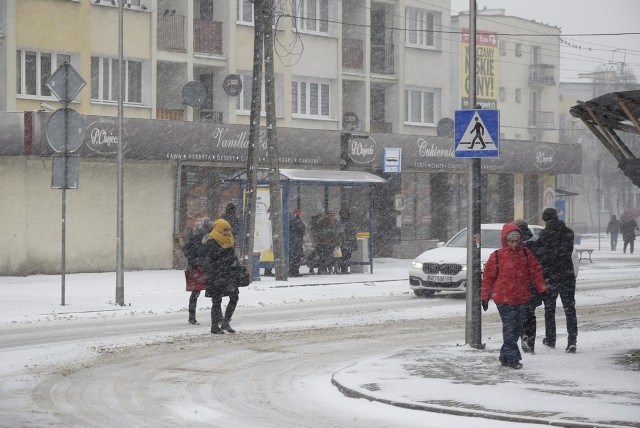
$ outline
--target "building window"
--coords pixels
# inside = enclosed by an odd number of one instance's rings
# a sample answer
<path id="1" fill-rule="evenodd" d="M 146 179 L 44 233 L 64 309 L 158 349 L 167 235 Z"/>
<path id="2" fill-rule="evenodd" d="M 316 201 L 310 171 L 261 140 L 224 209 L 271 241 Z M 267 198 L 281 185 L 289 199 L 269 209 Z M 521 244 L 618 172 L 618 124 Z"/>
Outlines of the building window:
<path id="1" fill-rule="evenodd" d="M 239 96 L 236 97 L 236 109 L 238 114 L 245 114 L 247 115 L 251 113 L 252 83 L 252 72 L 242 72 L 239 73 L 242 83 L 242 90 Z M 283 117 L 284 104 L 283 99 L 284 80 L 282 74 L 275 74 L 275 91 L 276 113 L 276 117 Z M 263 79 L 261 94 L 261 115 L 266 115 L 265 88 Z"/>
<path id="2" fill-rule="evenodd" d="M 47 81 L 51 76 L 65 61 L 71 63 L 71 56 L 67 54 L 63 54 L 48 52 L 43 52 L 32 50 L 17 50 L 16 65 L 16 95 L 38 97 L 52 97 L 51 91 L 46 85 Z"/>
<path id="3" fill-rule="evenodd" d="M 309 80 L 305 81 L 299 80 L 292 80 L 292 115 L 299 117 L 304 116 L 318 118 L 330 118 L 331 86 L 330 83 L 325 81 L 317 81 Z"/>
<path id="4" fill-rule="evenodd" d="M 323 33 L 328 33 L 329 5 L 329 0 L 294 0 L 294 15 L 296 19 L 296 25 L 298 30 Z"/>
<path id="5" fill-rule="evenodd" d="M 500 56 L 505 56 L 506 54 L 506 42 L 504 41 L 500 41 L 499 44 L 499 52 Z"/>
<path id="6" fill-rule="evenodd" d="M 409 124 L 426 125 L 434 125 L 437 120 L 437 112 L 439 108 L 439 95 L 435 89 L 428 89 L 424 90 L 414 89 L 405 90 L 405 123 Z"/>
<path id="7" fill-rule="evenodd" d="M 499 101 L 501 102 L 505 102 L 506 100 L 506 88 L 502 87 L 500 87 L 499 90 Z"/>
<path id="8" fill-rule="evenodd" d="M 521 57 L 522 55 L 522 47 L 521 43 L 516 43 L 515 48 L 515 56 L 517 57 Z"/>
<path id="9" fill-rule="evenodd" d="M 113 58 L 95 57 L 91 57 L 91 98 L 93 101 L 108 102 L 117 102 L 119 93 L 119 68 L 118 59 Z M 141 61 L 125 60 L 124 69 L 125 83 L 124 92 L 125 98 L 122 102 L 129 103 L 142 104 L 142 76 L 143 65 Z"/>
<path id="10" fill-rule="evenodd" d="M 406 8 L 406 21 L 405 25 L 406 31 L 406 43 L 412 45 L 424 47 L 436 47 L 436 43 L 437 41 L 435 32 L 440 23 L 440 14 L 424 10 L 410 8 Z"/>
<path id="11" fill-rule="evenodd" d="M 515 92 L 515 101 L 516 103 L 520 103 L 522 102 L 521 89 L 516 89 Z"/>
<path id="12" fill-rule="evenodd" d="M 254 14 L 253 1 L 249 0 L 237 0 L 237 22 L 249 24 L 254 24 Z"/>

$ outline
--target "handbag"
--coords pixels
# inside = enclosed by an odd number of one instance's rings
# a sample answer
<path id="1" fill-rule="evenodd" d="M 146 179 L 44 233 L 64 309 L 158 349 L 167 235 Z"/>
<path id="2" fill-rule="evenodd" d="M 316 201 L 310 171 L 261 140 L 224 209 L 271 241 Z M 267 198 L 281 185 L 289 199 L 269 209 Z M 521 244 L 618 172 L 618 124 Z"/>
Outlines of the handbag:
<path id="1" fill-rule="evenodd" d="M 190 266 L 185 271 L 186 287 L 186 291 L 201 291 L 206 289 L 207 280 L 207 276 L 205 271 L 202 267 L 194 266 Z"/>
<path id="2" fill-rule="evenodd" d="M 246 268 L 242 265 L 238 264 L 239 265 L 229 266 L 228 271 L 229 284 L 238 287 L 245 287 L 249 285 L 251 281 L 251 277 Z"/>

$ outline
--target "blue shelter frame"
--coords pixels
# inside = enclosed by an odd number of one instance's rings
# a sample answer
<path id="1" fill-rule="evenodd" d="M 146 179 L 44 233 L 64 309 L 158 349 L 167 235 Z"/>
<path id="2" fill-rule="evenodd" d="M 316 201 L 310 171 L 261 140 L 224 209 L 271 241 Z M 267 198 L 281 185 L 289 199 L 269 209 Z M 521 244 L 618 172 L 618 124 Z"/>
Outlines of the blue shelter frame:
<path id="1" fill-rule="evenodd" d="M 367 172 L 359 171 L 317 170 L 287 169 L 280 169 L 280 179 L 283 196 L 283 222 L 285 258 L 288 265 L 289 239 L 289 196 L 293 186 L 320 185 L 324 187 L 324 210 L 328 210 L 329 187 L 350 187 L 361 186 L 368 189 L 369 236 L 368 245 L 369 261 L 350 262 L 354 264 L 370 266 L 370 273 L 373 273 L 373 229 L 375 218 L 373 186 L 385 184 L 386 180 L 376 175 Z M 246 171 L 239 171 L 222 180 L 228 182 L 240 182 L 241 194 L 244 194 L 244 190 L 247 179 Z M 265 167 L 257 170 L 257 187 L 268 187 L 268 171 Z M 273 262 L 261 262 L 259 267 L 266 268 L 272 267 Z M 244 232 L 244 225 L 241 219 L 241 230 Z M 240 204 L 241 214 L 245 207 Z M 240 219 L 245 218 L 240 214 Z"/>

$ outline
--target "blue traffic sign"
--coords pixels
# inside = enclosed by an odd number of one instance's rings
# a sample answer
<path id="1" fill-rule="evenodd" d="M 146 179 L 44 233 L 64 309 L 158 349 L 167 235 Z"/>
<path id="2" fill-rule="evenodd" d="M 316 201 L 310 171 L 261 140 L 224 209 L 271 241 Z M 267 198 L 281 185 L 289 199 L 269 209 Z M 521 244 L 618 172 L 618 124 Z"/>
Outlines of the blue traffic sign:
<path id="1" fill-rule="evenodd" d="M 455 122 L 454 149 L 455 157 L 466 157 L 470 158 L 491 157 L 499 157 L 499 135 L 500 131 L 499 116 L 499 110 L 472 109 L 470 110 L 459 110 L 455 111 Z"/>

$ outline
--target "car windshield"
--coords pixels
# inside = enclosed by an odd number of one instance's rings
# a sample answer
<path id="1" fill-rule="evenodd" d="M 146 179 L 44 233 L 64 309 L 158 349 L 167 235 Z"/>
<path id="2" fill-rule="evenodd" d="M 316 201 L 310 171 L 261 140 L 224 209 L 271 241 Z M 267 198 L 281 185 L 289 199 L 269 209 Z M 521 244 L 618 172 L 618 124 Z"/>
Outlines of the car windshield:
<path id="1" fill-rule="evenodd" d="M 501 230 L 481 230 L 481 248 L 501 248 Z M 453 247 L 466 248 L 467 244 L 467 232 L 465 228 L 455 236 L 449 242 L 446 246 L 449 247 Z"/>

